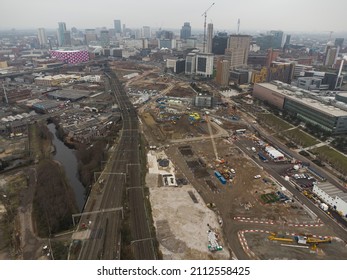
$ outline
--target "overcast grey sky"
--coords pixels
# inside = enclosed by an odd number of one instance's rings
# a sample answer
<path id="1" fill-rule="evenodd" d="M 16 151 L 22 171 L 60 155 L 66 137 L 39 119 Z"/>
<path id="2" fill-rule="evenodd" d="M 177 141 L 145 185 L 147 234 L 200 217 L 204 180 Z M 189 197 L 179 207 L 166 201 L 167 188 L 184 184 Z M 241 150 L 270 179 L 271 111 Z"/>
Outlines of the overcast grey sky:
<path id="1" fill-rule="evenodd" d="M 185 21 L 190 22 L 193 29 L 203 29 L 204 18 L 202 14 L 215 1 L 215 5 L 207 12 L 207 23 L 213 22 L 215 30 L 225 30 L 236 31 L 238 17 L 241 21 L 240 31 L 280 29 L 284 31 L 304 31 L 323 32 L 330 31 L 339 32 L 347 30 L 347 0 L 228 0 L 0 0 L 1 15 L 0 20 L 0 29 L 7 29 L 12 28 L 23 29 L 43 27 L 48 28 L 57 28 L 59 21 L 66 22 L 67 28 L 75 27 L 83 29 L 87 28 L 102 27 L 113 28 L 113 19 L 119 19 L 130 28 L 145 26 L 180 29 Z"/>

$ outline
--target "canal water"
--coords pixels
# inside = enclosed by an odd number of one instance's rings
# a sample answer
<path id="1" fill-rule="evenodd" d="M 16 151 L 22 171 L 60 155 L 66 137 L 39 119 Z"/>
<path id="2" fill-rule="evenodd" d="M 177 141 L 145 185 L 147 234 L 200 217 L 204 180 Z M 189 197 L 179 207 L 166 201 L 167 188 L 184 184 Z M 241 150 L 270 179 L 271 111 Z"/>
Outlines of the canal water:
<path id="1" fill-rule="evenodd" d="M 79 180 L 78 175 L 78 164 L 77 159 L 75 154 L 75 150 L 68 147 L 56 136 L 56 131 L 55 124 L 49 123 L 47 126 L 49 130 L 53 135 L 52 143 L 55 147 L 55 151 L 54 160 L 59 161 L 62 165 L 64 169 L 68 182 L 72 188 L 75 195 L 75 199 L 78 207 L 81 212 L 85 202 L 85 188 Z"/>

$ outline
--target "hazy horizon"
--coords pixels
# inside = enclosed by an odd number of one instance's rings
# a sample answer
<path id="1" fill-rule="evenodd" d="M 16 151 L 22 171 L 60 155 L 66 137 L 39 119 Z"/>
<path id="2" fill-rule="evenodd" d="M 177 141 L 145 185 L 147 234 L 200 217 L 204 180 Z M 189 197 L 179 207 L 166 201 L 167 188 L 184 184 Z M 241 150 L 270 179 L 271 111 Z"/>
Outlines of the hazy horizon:
<path id="1" fill-rule="evenodd" d="M 333 31 L 337 33 L 345 33 L 347 21 L 343 14 L 347 7 L 347 0 L 332 0 L 328 2 L 319 0 L 308 0 L 302 1 L 296 0 L 288 1 L 265 0 L 261 1 L 253 0 L 246 0 L 235 2 L 227 0 L 206 1 L 208 0 L 190 1 L 177 0 L 174 2 L 153 0 L 141 1 L 129 0 L 125 1 L 115 0 L 76 0 L 72 1 L 64 0 L 57 1 L 49 0 L 44 1 L 34 0 L 13 0 L 2 4 L 2 16 L 0 20 L 0 30 L 20 29 L 18 30 L 36 29 L 42 27 L 48 29 L 58 29 L 58 22 L 65 22 L 68 30 L 74 27 L 80 29 L 95 28 L 100 27 L 113 28 L 113 20 L 118 19 L 129 28 L 140 28 L 147 25 L 153 28 L 172 29 L 179 30 L 185 22 L 190 22 L 193 30 L 198 31 L 203 30 L 204 20 L 203 12 L 210 7 L 213 2 L 215 3 L 207 13 L 207 23 L 213 22 L 214 30 L 236 32 L 238 19 L 240 19 L 240 33 L 251 32 L 263 32 L 269 30 L 281 30 L 285 32 L 309 33 L 321 33 Z"/>

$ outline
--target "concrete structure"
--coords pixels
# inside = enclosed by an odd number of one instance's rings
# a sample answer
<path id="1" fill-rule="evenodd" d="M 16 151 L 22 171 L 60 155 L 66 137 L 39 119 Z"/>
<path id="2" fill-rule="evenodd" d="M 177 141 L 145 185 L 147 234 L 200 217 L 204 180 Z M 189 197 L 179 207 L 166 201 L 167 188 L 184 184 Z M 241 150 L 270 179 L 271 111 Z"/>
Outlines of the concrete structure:
<path id="1" fill-rule="evenodd" d="M 211 77 L 213 74 L 213 67 L 214 55 L 211 53 L 198 53 L 196 56 L 196 73 L 197 75 L 201 75 L 207 77 Z"/>
<path id="2" fill-rule="evenodd" d="M 35 85 L 51 87 L 59 86 L 62 83 L 70 82 L 71 81 L 75 81 L 80 79 L 80 76 L 78 76 L 73 74 L 69 75 L 60 74 L 58 75 L 50 76 L 50 75 L 42 77 L 36 77 L 34 81 L 35 83 Z"/>
<path id="3" fill-rule="evenodd" d="M 180 34 L 180 38 L 183 39 L 187 39 L 191 37 L 191 27 L 189 22 L 185 22 L 181 29 Z"/>
<path id="4" fill-rule="evenodd" d="M 328 90 L 329 86 L 330 85 L 325 85 L 323 84 L 323 80 L 322 78 L 312 77 L 301 77 L 296 80 L 297 81 L 290 83 L 293 85 L 306 90 Z"/>
<path id="5" fill-rule="evenodd" d="M 240 69 L 235 69 L 230 72 L 230 81 L 237 85 L 248 84 L 250 81 L 250 76 L 251 76 L 248 70 Z"/>
<path id="6" fill-rule="evenodd" d="M 340 92 L 336 94 L 335 99 L 338 101 L 343 102 L 347 104 L 347 92 Z"/>
<path id="7" fill-rule="evenodd" d="M 114 27 L 116 35 L 117 33 L 120 34 L 122 33 L 121 20 L 114 20 Z"/>
<path id="8" fill-rule="evenodd" d="M 185 68 L 185 74 L 190 75 L 195 73 L 196 69 L 196 53 L 188 53 L 186 57 Z"/>
<path id="9" fill-rule="evenodd" d="M 323 61 L 324 66 L 332 67 L 336 62 L 336 61 L 338 54 L 338 47 L 335 47 L 333 43 L 331 42 L 330 41 L 327 45 L 325 54 L 324 63 Z"/>
<path id="10" fill-rule="evenodd" d="M 89 54 L 87 50 L 67 50 L 69 51 L 61 50 L 52 50 L 51 52 L 50 50 L 50 55 L 55 58 L 66 63 L 71 64 L 79 63 L 89 61 Z"/>
<path id="11" fill-rule="evenodd" d="M 347 109 L 346 111 L 334 106 L 322 103 L 314 94 L 308 91 L 300 90 L 298 88 L 276 81 L 273 83 L 262 83 L 254 85 L 253 96 L 261 100 L 265 101 L 279 109 L 284 110 L 307 123 L 318 126 L 321 129 L 336 134 L 347 133 Z"/>
<path id="12" fill-rule="evenodd" d="M 277 108 L 282 110 L 284 107 L 285 95 L 280 91 L 276 85 L 269 83 L 256 83 L 255 85 L 254 83 L 253 95 L 254 97 L 263 101 L 266 101 Z"/>
<path id="13" fill-rule="evenodd" d="M 347 218 L 347 193 L 344 192 L 340 190 L 340 189 L 328 182 L 324 182 L 316 185 L 314 185 L 312 192 L 315 194 L 322 200 L 332 208 L 337 211 L 342 215 Z"/>
<path id="14" fill-rule="evenodd" d="M 172 69 L 173 72 L 177 74 L 181 73 L 185 71 L 185 61 L 186 60 L 182 59 L 176 57 L 172 57 L 174 58 L 168 58 L 166 61 L 166 67 L 170 69 Z"/>
<path id="15" fill-rule="evenodd" d="M 229 35 L 228 47 L 225 52 L 226 59 L 230 60 L 230 67 L 233 68 L 247 65 L 248 55 L 250 47 L 251 40 L 251 36 L 247 35 Z"/>
<path id="16" fill-rule="evenodd" d="M 217 62 L 216 72 L 216 82 L 221 86 L 228 86 L 229 84 L 229 74 L 230 62 L 227 60 L 223 59 L 219 59 Z"/>
<path id="17" fill-rule="evenodd" d="M 41 48 L 45 47 L 48 43 L 46 33 L 44 28 L 38 28 L 38 37 L 39 43 Z"/>
<path id="18" fill-rule="evenodd" d="M 266 66 L 267 62 L 267 57 L 269 56 L 263 52 L 250 52 L 248 56 L 248 62 L 247 60 L 248 65 L 254 66 L 257 67 L 262 67 Z"/>
<path id="19" fill-rule="evenodd" d="M 311 66 L 300 64 L 295 64 L 294 68 L 293 77 L 294 79 L 300 77 L 304 77 L 305 75 L 305 71 L 311 71 L 313 70 L 313 66 Z"/>
<path id="20" fill-rule="evenodd" d="M 282 50 L 276 49 L 268 49 L 267 53 L 266 62 L 266 66 L 269 67 L 270 67 L 272 62 L 276 62 L 277 59 L 281 51 Z"/>
<path id="21" fill-rule="evenodd" d="M 211 23 L 210 22 L 207 26 L 207 35 L 206 52 L 208 53 L 212 53 L 212 47 L 213 31 L 213 24 Z"/>
<path id="22" fill-rule="evenodd" d="M 213 96 L 212 96 L 208 94 L 198 94 L 195 98 L 194 96 L 193 102 L 194 106 L 202 108 L 212 108 L 214 104 L 213 103 Z"/>

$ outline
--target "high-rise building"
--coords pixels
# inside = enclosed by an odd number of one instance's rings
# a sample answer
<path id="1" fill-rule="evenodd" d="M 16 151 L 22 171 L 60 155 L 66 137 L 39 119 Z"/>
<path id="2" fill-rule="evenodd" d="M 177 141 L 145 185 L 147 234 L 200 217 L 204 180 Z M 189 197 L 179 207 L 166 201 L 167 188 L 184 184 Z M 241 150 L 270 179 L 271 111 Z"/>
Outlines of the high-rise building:
<path id="1" fill-rule="evenodd" d="M 338 55 L 339 47 L 335 47 L 333 43 L 331 42 L 330 41 L 327 45 L 325 54 L 324 63 L 323 61 L 324 66 L 332 67 L 335 63 Z"/>
<path id="2" fill-rule="evenodd" d="M 142 31 L 142 36 L 143 38 L 147 38 L 147 39 L 151 38 L 151 31 L 149 26 L 143 26 Z"/>
<path id="3" fill-rule="evenodd" d="M 114 20 L 114 28 L 116 33 L 122 33 L 121 20 Z"/>
<path id="4" fill-rule="evenodd" d="M 344 38 L 336 38 L 335 41 L 335 46 L 340 48 L 340 50 L 343 48 Z"/>
<path id="5" fill-rule="evenodd" d="M 260 34 L 259 36 L 255 38 L 256 45 L 257 44 L 260 48 L 260 50 L 266 50 L 270 48 L 273 48 L 273 44 L 272 43 L 273 39 L 273 35 L 267 34 Z"/>
<path id="6" fill-rule="evenodd" d="M 233 68 L 247 65 L 248 57 L 250 46 L 251 40 L 251 36 L 247 35 L 229 35 L 228 47 L 225 52 L 225 56 L 230 62 L 230 67 Z"/>
<path id="7" fill-rule="evenodd" d="M 65 46 L 65 33 L 67 30 L 66 31 L 66 26 L 65 22 L 59 22 L 58 25 L 58 29 L 57 33 L 58 37 L 58 42 L 59 46 Z"/>
<path id="8" fill-rule="evenodd" d="M 187 39 L 191 37 L 191 27 L 189 22 L 185 22 L 181 29 L 180 34 L 180 38 L 183 39 Z"/>
<path id="9" fill-rule="evenodd" d="M 227 48 L 228 44 L 228 36 L 226 32 L 218 32 L 216 36 L 213 37 L 212 42 L 212 53 L 214 54 L 221 55 L 225 54 L 225 49 Z"/>
<path id="10" fill-rule="evenodd" d="M 185 66 L 185 74 L 190 75 L 195 73 L 196 67 L 196 53 L 188 53 L 186 57 Z"/>
<path id="11" fill-rule="evenodd" d="M 227 60 L 223 59 L 219 59 L 217 62 L 216 73 L 216 82 L 221 86 L 228 86 L 229 82 L 229 75 L 230 62 Z"/>
<path id="12" fill-rule="evenodd" d="M 175 37 L 173 32 L 171 31 L 164 30 L 160 30 L 156 32 L 156 38 L 161 39 L 171 39 L 171 40 L 175 38 L 173 37 Z"/>
<path id="13" fill-rule="evenodd" d="M 161 50 L 163 48 L 172 49 L 176 47 L 176 40 L 174 39 L 158 39 L 158 45 Z"/>
<path id="14" fill-rule="evenodd" d="M 97 41 L 97 36 L 95 30 L 96 29 L 86 29 L 85 32 L 85 38 L 86 44 L 89 44 L 90 42 Z"/>
<path id="15" fill-rule="evenodd" d="M 273 36 L 272 41 L 272 48 L 278 49 L 282 48 L 283 44 L 282 45 L 284 35 L 283 32 L 284 31 L 272 30 L 269 32 L 271 33 L 269 34 Z"/>
<path id="16" fill-rule="evenodd" d="M 100 33 L 100 40 L 101 44 L 103 47 L 108 46 L 110 42 L 109 35 L 109 31 L 107 30 L 101 30 Z"/>
<path id="17" fill-rule="evenodd" d="M 213 24 L 211 23 L 209 23 L 207 27 L 207 34 L 206 51 L 208 53 L 212 53 L 212 47 L 213 31 Z"/>
<path id="18" fill-rule="evenodd" d="M 39 43 L 41 48 L 47 45 L 48 43 L 46 33 L 44 28 L 39 28 L 38 31 L 38 37 Z"/>
<path id="19" fill-rule="evenodd" d="M 64 46 L 70 46 L 72 45 L 71 38 L 71 32 L 69 31 L 65 31 L 64 34 Z"/>
<path id="20" fill-rule="evenodd" d="M 213 67 L 214 55 L 211 53 L 197 53 L 196 58 L 196 73 L 197 75 L 201 75 L 205 77 L 211 77 L 213 74 Z"/>

